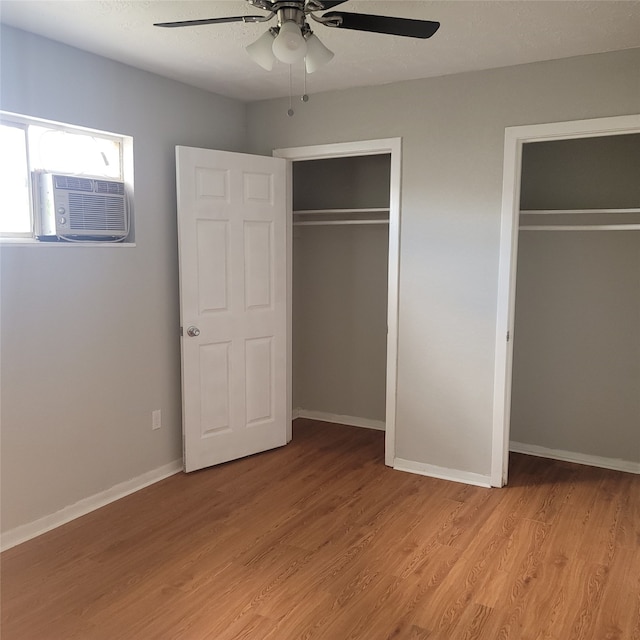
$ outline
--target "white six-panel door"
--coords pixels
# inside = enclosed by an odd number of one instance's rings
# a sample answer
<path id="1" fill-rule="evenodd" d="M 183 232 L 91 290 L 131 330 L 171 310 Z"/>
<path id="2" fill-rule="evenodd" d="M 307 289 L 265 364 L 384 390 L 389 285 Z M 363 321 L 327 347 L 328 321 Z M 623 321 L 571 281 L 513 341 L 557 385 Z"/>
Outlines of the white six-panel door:
<path id="1" fill-rule="evenodd" d="M 287 441 L 287 318 L 286 163 L 283 159 L 184 147 L 176 147 L 181 321 L 184 458 L 185 471 L 195 470 L 284 445 Z"/>

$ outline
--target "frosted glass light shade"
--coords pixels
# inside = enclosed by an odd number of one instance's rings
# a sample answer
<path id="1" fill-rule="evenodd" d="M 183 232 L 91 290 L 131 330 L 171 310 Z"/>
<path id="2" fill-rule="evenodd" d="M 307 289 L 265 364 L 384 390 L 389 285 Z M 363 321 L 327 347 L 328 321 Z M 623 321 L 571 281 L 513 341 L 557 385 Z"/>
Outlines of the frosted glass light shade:
<path id="1" fill-rule="evenodd" d="M 257 40 L 246 47 L 246 51 L 257 64 L 268 71 L 272 70 L 276 59 L 272 49 L 275 36 L 270 29 Z"/>
<path id="2" fill-rule="evenodd" d="M 282 62 L 292 64 L 304 58 L 307 52 L 307 44 L 297 24 L 291 21 L 287 21 L 282 24 L 280 31 L 273 42 L 272 51 L 276 58 Z"/>
<path id="3" fill-rule="evenodd" d="M 312 33 L 306 40 L 307 46 L 307 51 L 305 60 L 305 64 L 307 73 L 312 73 L 322 66 L 330 61 L 334 57 L 334 53 L 330 50 Z"/>

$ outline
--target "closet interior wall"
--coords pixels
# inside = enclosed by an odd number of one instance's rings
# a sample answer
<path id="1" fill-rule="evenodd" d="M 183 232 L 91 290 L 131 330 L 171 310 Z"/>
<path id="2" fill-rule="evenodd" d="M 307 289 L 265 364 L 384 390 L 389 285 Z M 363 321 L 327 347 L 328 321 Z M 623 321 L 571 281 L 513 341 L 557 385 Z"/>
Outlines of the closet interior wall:
<path id="1" fill-rule="evenodd" d="M 385 410 L 388 243 L 388 217 L 390 178 L 390 154 L 293 162 L 293 198 L 294 220 L 293 245 L 293 409 L 302 412 L 349 417 L 384 425 Z"/>
<path id="2" fill-rule="evenodd" d="M 511 422 L 511 442 L 565 452 L 640 463 L 640 223 L 640 134 L 532 143 L 524 145 L 521 187 L 521 210 L 565 210 L 573 213 L 544 215 L 521 213 L 517 270 Z M 526 230 L 531 221 L 567 225 L 597 224 L 601 230 Z M 597 214 L 575 214 L 584 209 L 607 209 Z"/>

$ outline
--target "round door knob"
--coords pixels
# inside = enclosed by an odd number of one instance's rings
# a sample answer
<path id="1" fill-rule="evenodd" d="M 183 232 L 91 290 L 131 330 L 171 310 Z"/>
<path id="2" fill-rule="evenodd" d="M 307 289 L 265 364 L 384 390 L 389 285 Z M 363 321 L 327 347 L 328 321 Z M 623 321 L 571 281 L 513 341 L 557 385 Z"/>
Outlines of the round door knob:
<path id="1" fill-rule="evenodd" d="M 190 337 L 196 337 L 200 334 L 200 330 L 196 327 L 194 326 L 190 326 L 187 330 L 187 335 Z"/>

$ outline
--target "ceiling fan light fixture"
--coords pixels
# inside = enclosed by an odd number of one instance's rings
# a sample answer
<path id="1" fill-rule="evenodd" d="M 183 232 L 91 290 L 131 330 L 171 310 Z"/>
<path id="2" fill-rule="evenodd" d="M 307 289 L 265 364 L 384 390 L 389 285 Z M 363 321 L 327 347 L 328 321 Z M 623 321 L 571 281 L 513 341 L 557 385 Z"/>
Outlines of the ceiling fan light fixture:
<path id="1" fill-rule="evenodd" d="M 268 71 L 272 71 L 276 58 L 272 49 L 275 38 L 274 30 L 270 29 L 254 42 L 250 44 L 245 48 L 250 57 L 261 67 Z"/>
<path id="2" fill-rule="evenodd" d="M 334 53 L 330 50 L 312 33 L 306 38 L 307 50 L 305 60 L 305 64 L 307 73 L 312 73 L 322 66 L 326 64 L 334 57 Z"/>
<path id="3" fill-rule="evenodd" d="M 294 21 L 286 21 L 280 27 L 279 33 L 273 41 L 272 47 L 272 51 L 276 58 L 284 63 L 292 64 L 303 59 L 307 52 L 307 43 L 302 35 L 300 27 Z"/>

